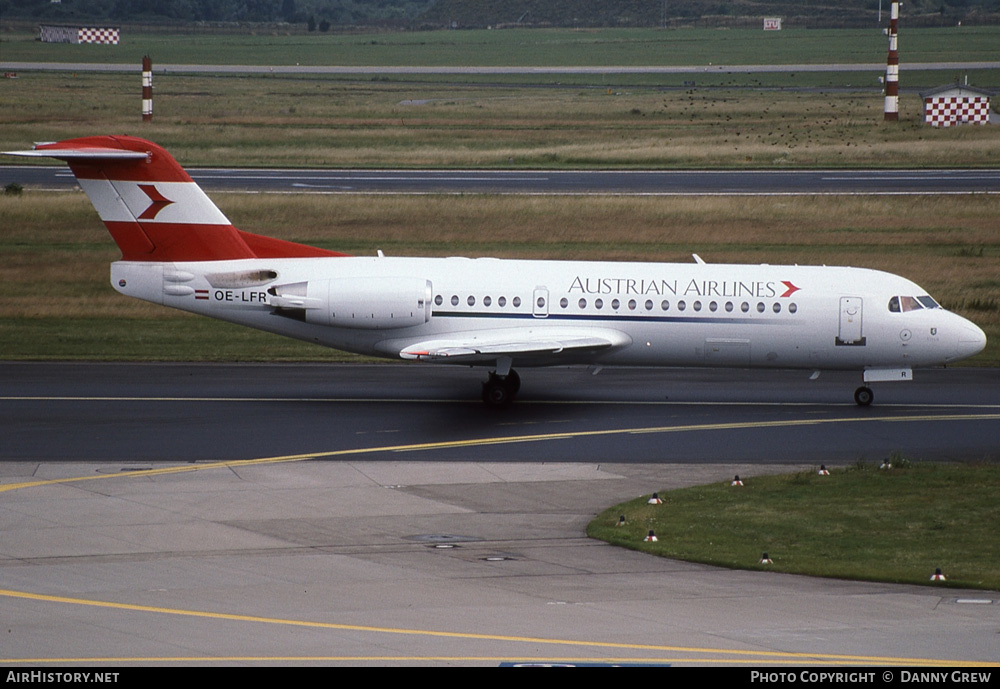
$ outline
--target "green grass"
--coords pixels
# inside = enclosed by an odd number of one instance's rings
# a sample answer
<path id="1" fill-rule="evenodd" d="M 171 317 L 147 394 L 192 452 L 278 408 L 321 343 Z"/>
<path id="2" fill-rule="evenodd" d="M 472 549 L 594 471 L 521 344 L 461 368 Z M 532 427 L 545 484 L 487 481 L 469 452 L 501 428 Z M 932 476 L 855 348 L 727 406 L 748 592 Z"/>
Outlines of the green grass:
<path id="1" fill-rule="evenodd" d="M 884 124 L 880 92 L 842 92 L 762 91 L 750 89 L 612 89 L 355 83 L 320 77 L 239 77 L 157 75 L 153 123 L 141 123 L 138 81 L 134 75 L 36 73 L 1 82 L 0 150 L 21 150 L 33 141 L 62 139 L 97 133 L 128 133 L 144 136 L 166 147 L 184 166 L 373 167 L 601 168 L 616 167 L 678 168 L 911 167 L 996 167 L 995 130 L 987 126 L 933 128 L 922 125 L 921 100 L 912 95 L 901 98 L 900 123 Z"/>
<path id="2" fill-rule="evenodd" d="M 606 66 L 746 64 L 884 63 L 888 45 L 880 27 L 868 29 L 786 29 L 780 32 L 765 32 L 755 29 L 601 29 L 581 30 L 563 29 L 435 31 L 365 34 L 317 34 L 221 35 L 140 33 L 125 29 L 121 44 L 117 47 L 39 43 L 33 34 L 7 33 L 0 36 L 5 61 L 63 61 L 137 64 L 146 53 L 158 64 L 386 65 L 457 66 Z M 948 61 L 995 61 L 1000 28 L 993 26 L 908 29 L 901 36 L 901 57 L 905 62 Z"/>
<path id="3" fill-rule="evenodd" d="M 897 456 L 891 470 L 878 470 L 875 464 L 863 463 L 820 477 L 814 469 L 791 475 L 744 478 L 744 487 L 733 487 L 727 482 L 660 493 L 664 505 L 647 505 L 648 495 L 601 512 L 588 527 L 588 535 L 611 543 L 661 556 L 727 567 L 875 581 L 926 584 L 937 566 L 942 568 L 950 587 L 1000 589 L 1000 541 L 996 537 L 996 526 L 1000 521 L 1000 505 L 996 501 L 1000 480 L 996 465 L 944 465 L 912 464 Z M 649 529 L 656 531 L 658 543 L 642 542 Z M 774 564 L 758 564 L 764 551 Z M 621 514 L 626 516 L 626 527 L 616 525 Z"/>
<path id="4" fill-rule="evenodd" d="M 7 360 L 56 361 L 175 361 L 260 362 L 369 362 L 375 359 L 329 349 L 223 322 L 178 312 L 135 318 L 107 317 L 70 317 L 0 318 L 0 358 Z"/>
<path id="5" fill-rule="evenodd" d="M 922 124 L 922 102 L 912 91 L 900 97 L 900 123 L 884 124 L 878 69 L 873 72 L 753 74 L 454 76 L 189 75 L 172 73 L 155 75 L 154 122 L 141 124 L 138 74 L 26 72 L 0 83 L 0 150 L 22 149 L 30 142 L 109 132 L 139 134 L 163 144 L 185 165 L 550 168 L 585 167 L 722 168 L 853 167 L 996 167 L 995 135 L 990 127 L 929 128 Z M 0 35 L 4 59 L 119 61 L 133 70 L 141 53 L 152 52 L 155 62 L 459 65 L 474 64 L 620 65 L 773 62 L 882 62 L 885 38 L 877 31 L 827 30 L 765 33 L 752 30 L 594 30 L 533 30 L 277 36 L 134 34 L 120 47 L 41 44 L 25 34 Z M 906 59 L 994 59 L 1000 27 L 914 30 L 907 38 Z M 932 86 L 966 76 L 949 72 L 915 72 L 904 69 L 903 88 Z M 974 86 L 1000 85 L 1000 69 L 970 73 Z"/>

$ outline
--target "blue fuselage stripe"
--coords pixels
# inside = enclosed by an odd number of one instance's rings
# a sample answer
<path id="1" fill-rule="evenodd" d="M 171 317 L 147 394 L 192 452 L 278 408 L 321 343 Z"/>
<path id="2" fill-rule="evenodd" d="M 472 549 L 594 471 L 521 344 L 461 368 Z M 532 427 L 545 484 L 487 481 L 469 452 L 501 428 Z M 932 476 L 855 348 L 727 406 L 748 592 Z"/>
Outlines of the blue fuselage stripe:
<path id="1" fill-rule="evenodd" d="M 469 318 L 484 319 L 554 321 L 603 322 L 611 324 L 618 322 L 661 323 L 704 323 L 724 325 L 756 324 L 779 325 L 795 325 L 792 320 L 748 315 L 742 317 L 720 316 L 665 316 L 613 314 L 609 315 L 595 314 L 550 314 L 541 317 L 530 313 L 500 313 L 433 311 L 432 318 Z"/>

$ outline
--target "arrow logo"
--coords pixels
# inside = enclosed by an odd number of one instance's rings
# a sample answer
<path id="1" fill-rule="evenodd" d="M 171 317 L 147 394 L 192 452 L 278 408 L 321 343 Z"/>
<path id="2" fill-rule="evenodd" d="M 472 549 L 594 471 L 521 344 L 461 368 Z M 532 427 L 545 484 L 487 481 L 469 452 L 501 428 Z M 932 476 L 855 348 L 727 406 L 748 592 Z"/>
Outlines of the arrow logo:
<path id="1" fill-rule="evenodd" d="M 138 217 L 138 219 L 150 220 L 155 219 L 158 213 L 166 207 L 174 203 L 174 202 L 166 198 L 157 190 L 153 184 L 139 184 L 138 188 L 146 194 L 152 202 Z"/>
<path id="2" fill-rule="evenodd" d="M 783 298 L 789 297 L 793 294 L 801 289 L 789 281 L 780 281 L 785 285 L 787 289 L 784 293 L 779 296 Z"/>

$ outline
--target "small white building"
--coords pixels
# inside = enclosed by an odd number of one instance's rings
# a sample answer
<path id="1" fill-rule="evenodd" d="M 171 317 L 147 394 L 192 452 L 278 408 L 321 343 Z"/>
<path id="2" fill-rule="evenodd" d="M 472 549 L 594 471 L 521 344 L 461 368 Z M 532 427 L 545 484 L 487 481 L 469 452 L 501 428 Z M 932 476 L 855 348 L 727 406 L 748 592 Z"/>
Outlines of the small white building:
<path id="1" fill-rule="evenodd" d="M 986 124 L 991 122 L 991 92 L 966 85 L 952 84 L 920 93 L 924 106 L 924 122 L 932 126 L 947 127 L 962 124 Z"/>
<path id="2" fill-rule="evenodd" d="M 40 25 L 40 38 L 41 42 L 57 43 L 118 45 L 120 40 L 120 27 L 84 27 L 69 25 Z"/>

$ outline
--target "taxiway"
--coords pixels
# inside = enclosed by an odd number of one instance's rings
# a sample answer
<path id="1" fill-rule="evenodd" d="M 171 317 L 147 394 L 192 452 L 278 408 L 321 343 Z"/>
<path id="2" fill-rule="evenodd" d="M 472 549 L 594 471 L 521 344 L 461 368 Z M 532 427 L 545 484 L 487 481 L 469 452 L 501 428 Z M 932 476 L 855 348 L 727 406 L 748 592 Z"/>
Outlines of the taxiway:
<path id="1" fill-rule="evenodd" d="M 500 415 L 474 401 L 475 372 L 423 366 L 257 366 L 0 364 L 0 591 L 7 630 L 2 655 L 6 661 L 50 665 L 207 664 L 493 665 L 507 661 L 664 663 L 678 665 L 900 665 L 994 664 L 1000 593 L 824 580 L 752 571 L 737 572 L 653 558 L 587 540 L 582 529 L 598 510 L 623 499 L 662 489 L 812 466 L 833 447 L 841 447 L 831 464 L 857 461 L 850 437 L 862 437 L 869 458 L 886 448 L 925 453 L 933 436 L 971 456 L 995 457 L 1000 411 L 997 372 L 966 369 L 918 372 L 915 383 L 884 387 L 875 406 L 861 410 L 843 400 L 854 381 L 831 376 L 808 382 L 803 374 L 684 372 L 553 370 L 524 376 L 523 401 Z"/>

